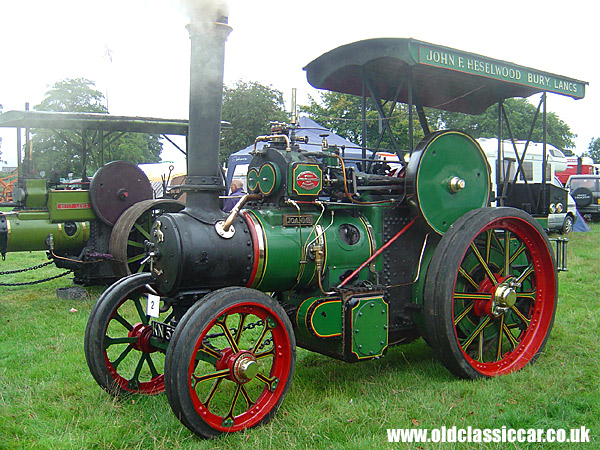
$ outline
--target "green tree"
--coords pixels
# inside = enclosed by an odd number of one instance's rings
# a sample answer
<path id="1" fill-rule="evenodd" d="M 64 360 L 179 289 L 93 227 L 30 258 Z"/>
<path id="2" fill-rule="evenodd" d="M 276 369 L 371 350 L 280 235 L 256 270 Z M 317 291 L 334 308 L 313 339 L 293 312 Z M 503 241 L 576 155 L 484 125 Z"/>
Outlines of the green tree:
<path id="1" fill-rule="evenodd" d="M 329 128 L 336 133 L 354 142 L 358 145 L 362 143 L 361 97 L 333 92 L 320 93 L 320 102 L 310 98 L 309 105 L 301 107 L 312 119 Z M 425 108 L 425 114 L 431 131 L 438 129 L 454 129 L 466 132 L 475 138 L 486 137 L 497 137 L 498 115 L 498 105 L 493 105 L 482 114 L 474 116 L 465 114 Z M 509 118 L 512 131 L 515 139 L 527 139 L 536 108 L 524 99 L 507 99 L 504 104 Z M 571 132 L 569 126 L 561 120 L 551 111 L 547 115 L 547 142 L 561 149 L 573 148 L 576 135 Z M 404 104 L 398 104 L 394 110 L 389 123 L 396 141 L 400 149 L 409 149 L 408 120 L 408 107 Z M 373 99 L 367 98 L 367 147 L 375 149 L 381 128 L 381 124 Z M 533 141 L 541 142 L 543 138 L 541 112 L 531 137 Z M 415 112 L 413 119 L 414 141 L 415 145 L 424 135 Z M 386 133 L 378 148 L 393 148 L 389 134 Z M 389 106 L 383 107 L 386 113 Z M 509 138 L 505 132 L 504 137 Z"/>
<path id="2" fill-rule="evenodd" d="M 45 98 L 40 104 L 36 105 L 34 109 L 41 111 L 66 112 L 80 112 L 103 113 L 109 113 L 103 103 L 104 99 L 104 95 L 95 88 L 95 83 L 90 80 L 82 78 L 72 79 L 68 78 L 57 82 L 45 93 Z"/>
<path id="3" fill-rule="evenodd" d="M 233 86 L 224 88 L 223 100 L 222 119 L 232 124 L 232 129 L 224 131 L 221 142 L 220 155 L 221 162 L 227 161 L 230 154 L 246 147 L 254 142 L 256 137 L 269 132 L 269 121 L 288 121 L 284 107 L 283 94 L 274 88 L 265 86 L 257 82 L 245 82 L 239 79 Z"/>
<path id="4" fill-rule="evenodd" d="M 302 111 L 315 121 L 358 145 L 362 145 L 362 126 L 361 97 L 334 92 L 321 92 L 319 102 L 309 96 L 309 104 L 301 107 Z M 366 142 L 368 148 L 393 149 L 392 139 L 386 131 L 377 147 L 381 129 L 385 125 L 380 120 L 374 101 L 369 97 L 366 104 L 367 108 L 366 117 L 367 123 L 366 132 L 367 138 Z M 398 103 L 395 108 L 389 120 L 389 124 L 399 149 L 409 149 L 409 115 L 407 105 Z M 424 135 L 415 113 L 413 119 L 414 139 L 415 145 Z M 389 104 L 384 104 L 383 112 L 389 113 Z"/>
<path id="5" fill-rule="evenodd" d="M 103 162 L 120 159 L 136 163 L 159 162 L 162 145 L 159 136 L 139 133 L 114 134 L 104 137 L 104 158 L 101 157 L 100 146 L 100 133 L 95 130 L 55 130 L 37 129 L 32 132 L 33 157 L 35 169 L 46 173 L 57 172 L 61 177 L 71 172 L 83 176 L 84 168 L 87 175 L 91 174 L 101 166 Z M 96 89 L 93 81 L 83 78 L 58 80 L 46 93 L 44 100 L 33 108 L 39 111 L 95 113 L 109 113 L 104 105 L 104 95 Z"/>
<path id="6" fill-rule="evenodd" d="M 588 156 L 592 158 L 594 162 L 594 163 L 599 164 L 600 162 L 600 138 L 592 138 L 589 145 L 588 150 L 588 151 L 584 153 L 584 156 Z"/>
<path id="7" fill-rule="evenodd" d="M 459 113 L 436 110 L 438 122 L 445 128 L 461 130 L 468 133 L 475 138 L 488 138 L 497 137 L 498 131 L 498 105 L 493 105 L 480 115 L 468 115 Z M 506 100 L 504 104 L 514 138 L 520 140 L 526 140 L 529 134 L 533 118 L 536 112 L 537 107 L 522 98 L 511 98 Z M 561 149 L 573 148 L 576 135 L 572 133 L 569 126 L 565 123 L 553 112 L 547 112 L 547 142 Z M 541 110 L 532 133 L 532 142 L 543 142 L 543 124 Z M 502 137 L 509 138 L 503 121 L 504 132 Z"/>

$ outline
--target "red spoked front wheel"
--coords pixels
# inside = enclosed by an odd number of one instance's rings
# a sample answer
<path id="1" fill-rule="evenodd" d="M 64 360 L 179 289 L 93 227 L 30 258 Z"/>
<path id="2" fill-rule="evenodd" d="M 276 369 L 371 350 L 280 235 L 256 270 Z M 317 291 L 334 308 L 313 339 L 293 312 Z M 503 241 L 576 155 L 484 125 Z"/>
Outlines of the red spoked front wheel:
<path id="1" fill-rule="evenodd" d="M 430 343 L 445 366 L 458 376 L 466 378 L 501 375 L 520 369 L 536 358 L 543 349 L 553 324 L 557 301 L 557 274 L 553 253 L 547 236 L 537 221 L 523 211 L 512 208 L 483 208 L 466 213 L 446 232 L 439 244 L 430 263 L 424 287 L 424 318 Z"/>
<path id="2" fill-rule="evenodd" d="M 109 287 L 99 298 L 89 317 L 85 334 L 84 347 L 86 359 L 91 373 L 99 385 L 113 395 L 130 394 L 156 394 L 164 391 L 164 378 L 163 374 L 165 349 L 161 342 L 152 337 L 151 317 L 147 315 L 148 294 L 153 292 L 151 284 L 153 280 L 151 273 L 140 273 L 123 278 Z M 169 323 L 173 317 L 172 308 L 161 308 L 157 321 Z"/>
<path id="3" fill-rule="evenodd" d="M 282 402 L 289 388 L 295 364 L 295 340 L 290 322 L 282 307 L 268 295 L 251 289 L 241 288 L 229 288 L 216 291 L 206 296 L 188 311 L 175 331 L 166 354 L 165 369 L 166 393 L 173 411 L 183 424 L 200 436 L 211 438 L 225 432 L 235 432 L 264 423 L 271 419 Z"/>

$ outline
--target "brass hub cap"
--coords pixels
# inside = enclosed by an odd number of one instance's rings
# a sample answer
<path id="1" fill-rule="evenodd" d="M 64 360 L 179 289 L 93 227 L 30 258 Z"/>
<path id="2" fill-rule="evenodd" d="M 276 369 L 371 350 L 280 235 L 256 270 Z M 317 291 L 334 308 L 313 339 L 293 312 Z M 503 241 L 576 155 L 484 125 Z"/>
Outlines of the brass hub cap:
<path id="1" fill-rule="evenodd" d="M 494 315 L 498 316 L 502 314 L 515 305 L 517 298 L 517 294 L 514 288 L 510 284 L 504 283 L 500 283 L 496 288 L 493 298 L 493 304 L 492 311 Z"/>
<path id="2" fill-rule="evenodd" d="M 255 377 L 259 373 L 259 368 L 258 363 L 255 357 L 250 353 L 243 353 L 234 361 L 232 369 L 232 374 L 236 381 L 240 383 L 245 383 L 249 381 Z"/>

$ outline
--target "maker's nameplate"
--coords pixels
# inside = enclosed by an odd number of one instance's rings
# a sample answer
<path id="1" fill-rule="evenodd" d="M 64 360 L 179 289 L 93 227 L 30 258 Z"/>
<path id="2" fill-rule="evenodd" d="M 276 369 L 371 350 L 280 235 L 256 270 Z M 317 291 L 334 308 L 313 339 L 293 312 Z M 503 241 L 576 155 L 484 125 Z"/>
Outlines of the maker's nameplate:
<path id="1" fill-rule="evenodd" d="M 300 226 L 313 226 L 313 215 L 283 215 L 283 226 L 287 227 Z"/>

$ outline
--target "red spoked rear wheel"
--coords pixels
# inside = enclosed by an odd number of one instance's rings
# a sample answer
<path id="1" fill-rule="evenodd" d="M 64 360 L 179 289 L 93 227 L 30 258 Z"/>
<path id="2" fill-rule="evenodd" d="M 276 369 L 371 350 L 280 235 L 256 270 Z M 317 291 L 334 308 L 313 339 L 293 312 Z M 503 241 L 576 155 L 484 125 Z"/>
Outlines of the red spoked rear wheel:
<path id="1" fill-rule="evenodd" d="M 535 360 L 544 347 L 553 324 L 557 301 L 557 274 L 553 253 L 545 232 L 531 216 L 520 210 L 509 208 L 483 208 L 466 213 L 446 232 L 439 244 L 430 263 L 424 289 L 424 308 L 425 322 L 430 343 L 445 366 L 456 375 L 466 378 L 501 375 L 520 369 Z"/>

